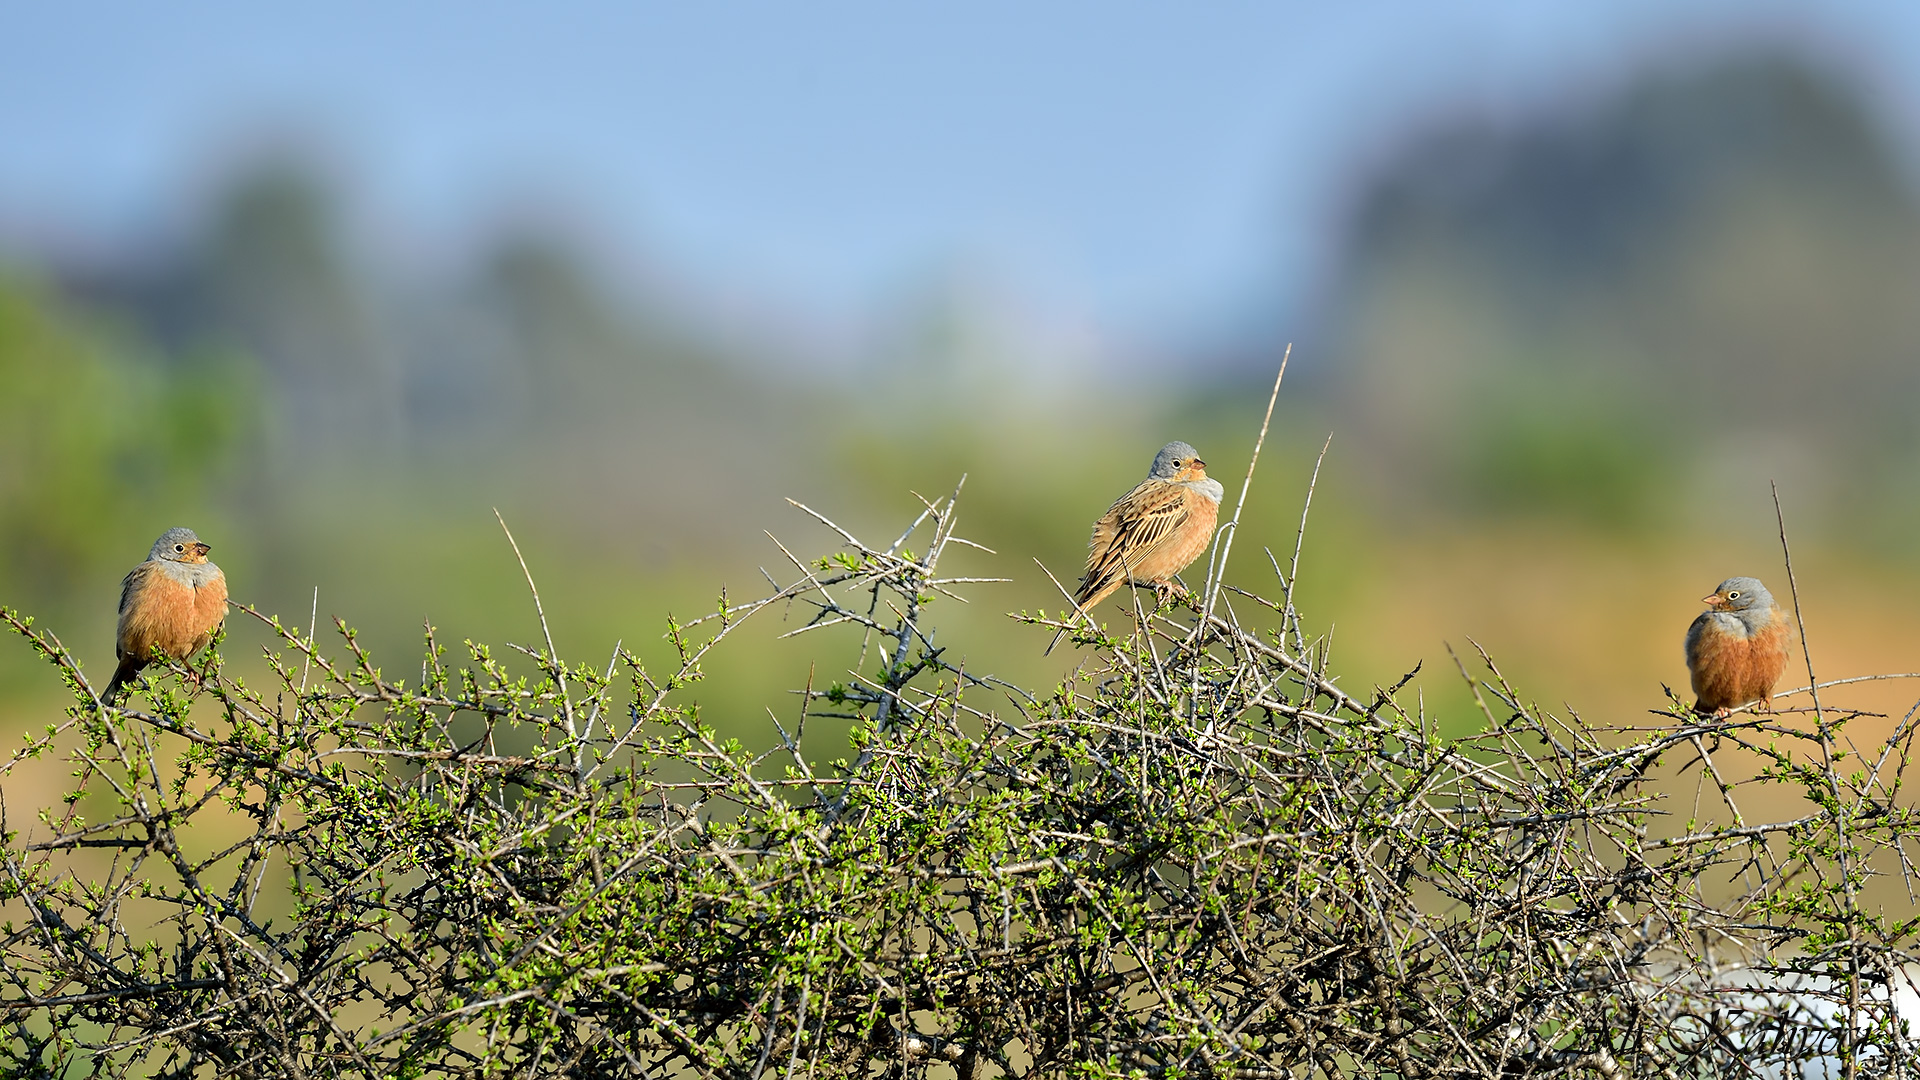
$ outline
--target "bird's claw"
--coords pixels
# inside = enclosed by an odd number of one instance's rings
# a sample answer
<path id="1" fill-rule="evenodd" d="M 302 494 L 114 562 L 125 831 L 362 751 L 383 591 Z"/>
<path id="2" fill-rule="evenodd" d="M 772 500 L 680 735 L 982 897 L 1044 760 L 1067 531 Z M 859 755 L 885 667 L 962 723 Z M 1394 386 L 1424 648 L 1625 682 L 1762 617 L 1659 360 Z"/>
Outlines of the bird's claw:
<path id="1" fill-rule="evenodd" d="M 1182 583 L 1174 580 L 1155 583 L 1156 609 L 1166 606 L 1170 602 L 1184 601 L 1190 597 L 1190 590 Z"/>

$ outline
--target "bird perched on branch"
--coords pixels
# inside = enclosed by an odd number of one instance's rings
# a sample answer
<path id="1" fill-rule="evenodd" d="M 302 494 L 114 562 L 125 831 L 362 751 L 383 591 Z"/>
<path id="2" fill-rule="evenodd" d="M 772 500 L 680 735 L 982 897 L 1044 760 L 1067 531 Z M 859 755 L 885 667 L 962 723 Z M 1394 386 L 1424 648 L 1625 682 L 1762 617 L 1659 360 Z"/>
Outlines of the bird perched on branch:
<path id="1" fill-rule="evenodd" d="M 1762 582 L 1752 577 L 1733 577 L 1722 582 L 1712 594 L 1701 599 L 1711 608 L 1694 619 L 1686 635 L 1685 654 L 1696 699 L 1694 711 L 1724 718 L 1732 709 L 1752 703 L 1757 711 L 1770 711 L 1770 693 L 1785 669 L 1792 635 L 1789 621 Z"/>
<path id="2" fill-rule="evenodd" d="M 153 545 L 146 560 L 129 572 L 123 580 L 116 643 L 117 668 L 101 699 L 107 702 L 158 654 L 182 661 L 207 644 L 225 617 L 228 592 L 223 572 L 207 558 L 210 547 L 190 529 L 178 527 L 167 530 Z"/>
<path id="3" fill-rule="evenodd" d="M 1115 502 L 1094 525 L 1085 573 L 1073 599 L 1079 612 L 1086 612 L 1126 582 L 1162 586 L 1193 562 L 1210 543 L 1224 489 L 1220 483 L 1206 476 L 1205 463 L 1190 444 L 1177 441 L 1168 443 L 1156 455 L 1146 478 Z M 1048 646 L 1049 654 L 1064 633 L 1062 629 Z"/>

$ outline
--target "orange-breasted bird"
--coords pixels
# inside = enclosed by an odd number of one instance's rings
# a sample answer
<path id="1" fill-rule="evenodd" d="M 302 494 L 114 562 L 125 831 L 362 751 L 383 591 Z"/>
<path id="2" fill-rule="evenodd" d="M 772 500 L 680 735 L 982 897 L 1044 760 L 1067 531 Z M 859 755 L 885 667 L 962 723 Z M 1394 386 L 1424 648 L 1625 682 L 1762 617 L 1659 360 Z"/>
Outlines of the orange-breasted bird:
<path id="1" fill-rule="evenodd" d="M 1721 719 L 1733 709 L 1751 703 L 1760 711 L 1770 711 L 1771 692 L 1785 670 L 1792 637 L 1791 624 L 1763 584 L 1751 576 L 1728 578 L 1702 600 L 1711 609 L 1698 615 L 1689 627 L 1685 641 L 1685 654 L 1696 699 L 1693 710 Z"/>
<path id="2" fill-rule="evenodd" d="M 1090 609 L 1125 583 L 1163 585 L 1195 560 L 1210 544 L 1224 490 L 1219 482 L 1206 476 L 1205 463 L 1191 445 L 1177 441 L 1168 443 L 1156 455 L 1146 478 L 1115 502 L 1093 527 L 1085 573 L 1073 600 L 1082 613 Z M 1047 648 L 1049 654 L 1064 632 L 1058 631 Z"/>
<path id="3" fill-rule="evenodd" d="M 223 572 L 206 558 L 211 547 L 200 540 L 191 529 L 176 527 L 164 532 L 154 544 L 146 560 L 127 574 L 122 583 L 116 643 L 117 668 L 101 699 L 108 702 L 157 654 L 182 661 L 207 644 L 225 617 L 228 592 Z"/>

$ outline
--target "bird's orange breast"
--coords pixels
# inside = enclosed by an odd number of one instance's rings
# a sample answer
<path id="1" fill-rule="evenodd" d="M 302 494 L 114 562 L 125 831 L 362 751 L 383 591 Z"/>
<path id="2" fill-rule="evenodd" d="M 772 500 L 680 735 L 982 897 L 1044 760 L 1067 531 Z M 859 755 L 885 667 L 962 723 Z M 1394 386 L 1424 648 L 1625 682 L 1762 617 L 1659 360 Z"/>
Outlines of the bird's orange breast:
<path id="1" fill-rule="evenodd" d="M 1719 630 L 1711 624 L 1700 636 L 1689 662 L 1692 686 L 1698 699 L 1696 707 L 1705 710 L 1731 708 L 1768 699 L 1784 671 L 1788 657 L 1790 626 L 1777 612 L 1769 626 L 1748 637 L 1740 637 Z"/>
<path id="2" fill-rule="evenodd" d="M 147 573 L 122 613 L 117 651 L 121 657 L 144 661 L 156 651 L 175 659 L 183 659 L 207 644 L 226 615 L 227 588 L 223 576 L 217 575 L 196 587 L 159 569 Z"/>

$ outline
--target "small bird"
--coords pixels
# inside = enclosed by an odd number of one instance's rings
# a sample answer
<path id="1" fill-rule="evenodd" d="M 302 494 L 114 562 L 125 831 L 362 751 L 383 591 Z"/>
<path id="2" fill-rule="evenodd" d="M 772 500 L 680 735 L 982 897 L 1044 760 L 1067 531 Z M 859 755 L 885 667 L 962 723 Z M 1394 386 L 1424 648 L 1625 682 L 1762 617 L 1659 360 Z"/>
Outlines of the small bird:
<path id="1" fill-rule="evenodd" d="M 1770 711 L 1771 691 L 1785 670 L 1792 633 L 1790 623 L 1765 586 L 1753 577 L 1733 577 L 1721 582 L 1712 594 L 1701 599 L 1711 608 L 1692 621 L 1685 639 L 1685 654 L 1696 699 L 1694 711 L 1722 719 L 1734 708 L 1753 703 L 1757 711 Z"/>
<path id="2" fill-rule="evenodd" d="M 1207 477 L 1202 459 L 1191 445 L 1177 441 L 1168 443 L 1156 455 L 1146 478 L 1111 505 L 1093 527 L 1086 570 L 1073 601 L 1081 612 L 1088 611 L 1124 583 L 1163 585 L 1195 560 L 1210 543 L 1224 489 L 1219 482 Z M 1046 649 L 1050 653 L 1066 630 L 1059 631 Z"/>
<path id="3" fill-rule="evenodd" d="M 210 548 L 190 529 L 178 527 L 167 530 L 153 545 L 146 560 L 129 572 L 122 582 L 116 645 L 117 668 L 101 699 L 111 701 L 122 687 L 158 654 L 182 661 L 207 644 L 225 617 L 228 592 L 223 572 L 206 558 Z"/>

